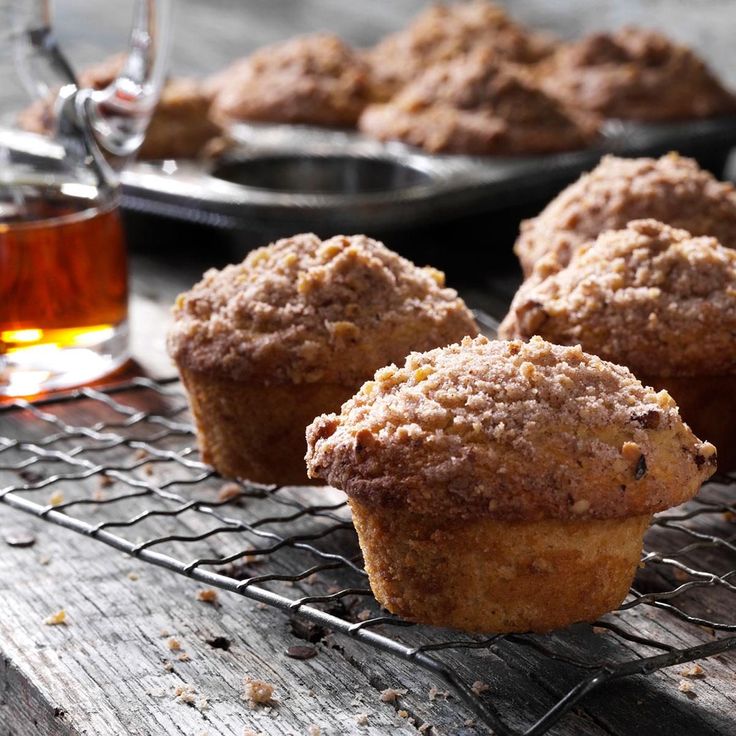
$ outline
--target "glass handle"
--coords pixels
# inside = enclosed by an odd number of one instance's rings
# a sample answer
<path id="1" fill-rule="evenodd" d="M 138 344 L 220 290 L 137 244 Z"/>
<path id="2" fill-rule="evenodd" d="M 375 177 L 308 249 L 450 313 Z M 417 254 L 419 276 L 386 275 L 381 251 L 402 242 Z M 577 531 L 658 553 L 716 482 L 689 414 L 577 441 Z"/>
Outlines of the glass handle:
<path id="1" fill-rule="evenodd" d="M 136 0 L 133 23 L 129 41 L 129 49 L 121 71 L 109 86 L 101 90 L 80 90 L 76 102 L 78 109 L 82 106 L 97 143 L 106 153 L 123 160 L 135 153 L 142 142 L 146 129 L 158 100 L 166 72 L 171 19 L 171 0 Z"/>

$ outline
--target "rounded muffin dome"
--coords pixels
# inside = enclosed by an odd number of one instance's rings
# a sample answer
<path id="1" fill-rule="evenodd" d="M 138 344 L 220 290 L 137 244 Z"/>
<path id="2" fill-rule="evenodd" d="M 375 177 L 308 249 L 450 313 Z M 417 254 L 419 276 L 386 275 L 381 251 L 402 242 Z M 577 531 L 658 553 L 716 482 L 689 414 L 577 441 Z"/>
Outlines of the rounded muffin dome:
<path id="1" fill-rule="evenodd" d="M 430 267 L 421 268 L 364 235 L 336 236 L 324 241 L 312 234 L 300 234 L 252 251 L 242 263 L 208 271 L 200 282 L 177 299 L 167 347 L 179 366 L 239 381 L 256 379 L 265 384 L 329 382 L 356 386 L 379 367 L 402 359 L 412 350 L 424 350 L 447 344 L 479 332 L 472 315 L 455 291 L 444 287 L 444 274 Z"/>
<path id="2" fill-rule="evenodd" d="M 694 235 L 711 235 L 727 247 L 736 248 L 736 191 L 732 184 L 720 182 L 709 173 L 701 169 L 695 161 L 675 154 L 669 154 L 658 159 L 647 158 L 625 159 L 606 155 L 595 168 L 562 191 L 537 217 L 523 222 L 515 250 L 526 275 L 530 274 L 536 262 L 545 257 L 552 264 L 566 265 L 577 248 L 605 231 L 623 228 L 632 220 L 650 218 L 686 230 Z"/>
<path id="3" fill-rule="evenodd" d="M 541 263 L 526 284 L 520 288 L 500 329 L 501 337 L 527 339 L 536 334 L 558 344 L 580 344 L 584 350 L 625 365 L 640 376 L 728 375 L 736 372 L 736 251 L 724 247 L 711 237 L 696 237 L 653 220 L 632 221 L 625 229 L 603 233 L 595 242 L 582 246 L 573 256 L 568 266 L 551 275 L 547 266 Z M 545 278 L 536 278 L 543 269 Z"/>
<path id="4" fill-rule="evenodd" d="M 580 347 L 560 347 L 535 336 L 529 343 L 494 341 L 479 337 L 425 353 L 412 353 L 401 367 L 391 366 L 379 370 L 338 413 L 317 417 L 307 430 L 309 476 L 322 478 L 364 505 L 401 508 L 424 515 L 457 518 L 487 517 L 528 521 L 547 518 L 619 518 L 651 513 L 686 501 L 715 469 L 715 447 L 699 441 L 682 421 L 670 394 L 643 386 L 629 370 L 583 352 Z"/>

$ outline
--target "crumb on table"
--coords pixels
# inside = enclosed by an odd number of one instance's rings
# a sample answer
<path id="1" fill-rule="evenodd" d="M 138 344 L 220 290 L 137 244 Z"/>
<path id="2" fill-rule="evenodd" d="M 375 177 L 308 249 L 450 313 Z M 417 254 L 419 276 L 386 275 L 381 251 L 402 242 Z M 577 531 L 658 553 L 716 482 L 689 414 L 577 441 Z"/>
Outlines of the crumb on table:
<path id="1" fill-rule="evenodd" d="M 48 504 L 52 506 L 58 506 L 64 503 L 65 498 L 63 492 L 59 490 L 55 490 L 50 496 L 48 500 Z"/>
<path id="2" fill-rule="evenodd" d="M 472 684 L 471 689 L 475 695 L 479 696 L 490 689 L 489 685 L 483 681 L 477 680 Z"/>
<path id="3" fill-rule="evenodd" d="M 401 696 L 406 695 L 407 691 L 406 689 L 401 689 L 387 688 L 380 692 L 380 699 L 382 702 L 391 703 L 396 702 Z"/>
<path id="4" fill-rule="evenodd" d="M 218 602 L 218 593 L 216 589 L 210 588 L 206 588 L 197 591 L 196 595 L 196 599 L 199 601 L 214 604 Z"/>
<path id="5" fill-rule="evenodd" d="M 65 609 L 62 608 L 56 612 L 48 616 L 43 622 L 46 625 L 52 626 L 57 625 L 66 625 L 67 619 Z"/>
<path id="6" fill-rule="evenodd" d="M 705 677 L 705 672 L 703 668 L 698 663 L 694 663 L 680 671 L 680 675 L 684 677 L 693 678 L 698 678 Z"/>
<path id="7" fill-rule="evenodd" d="M 246 676 L 243 681 L 244 687 L 244 698 L 248 701 L 251 706 L 267 704 L 273 701 L 274 686 L 261 680 L 256 679 Z"/>
<path id="8" fill-rule="evenodd" d="M 362 726 L 368 725 L 368 713 L 360 713 L 356 715 L 355 720 L 357 725 Z"/>
<path id="9" fill-rule="evenodd" d="M 695 689 L 692 683 L 684 679 L 679 682 L 677 690 L 687 695 L 695 695 Z"/>
<path id="10" fill-rule="evenodd" d="M 177 651 L 181 650 L 181 643 L 175 636 L 170 636 L 166 641 L 166 645 L 168 649 L 173 651 Z"/>

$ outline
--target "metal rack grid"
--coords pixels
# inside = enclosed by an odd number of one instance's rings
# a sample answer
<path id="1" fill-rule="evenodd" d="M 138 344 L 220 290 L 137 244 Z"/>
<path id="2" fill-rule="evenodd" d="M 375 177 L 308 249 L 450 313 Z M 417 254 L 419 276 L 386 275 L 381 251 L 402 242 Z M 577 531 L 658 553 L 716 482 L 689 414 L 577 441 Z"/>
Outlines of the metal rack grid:
<path id="1" fill-rule="evenodd" d="M 538 736 L 548 731 L 589 692 L 609 682 L 736 649 L 736 495 L 736 478 L 722 477 L 706 485 L 695 501 L 657 517 L 648 533 L 640 569 L 630 594 L 619 610 L 590 626 L 581 624 L 551 635 L 510 635 L 482 637 L 411 624 L 380 611 L 368 587 L 344 495 L 332 489 L 278 487 L 243 483 L 228 486 L 228 499 L 218 495 L 225 481 L 199 461 L 184 397 L 175 379 L 157 382 L 139 379 L 103 389 L 85 388 L 31 402 L 19 400 L 0 406 L 0 418 L 18 437 L 0 437 L 0 502 L 95 539 L 140 559 L 194 579 L 259 601 L 395 656 L 408 660 L 442 678 L 499 736 Z M 508 717 L 519 706 L 474 692 L 466 673 L 489 679 L 494 661 L 511 662 L 522 657 L 566 668 L 565 692 L 521 723 Z M 302 596 L 296 586 L 314 588 Z M 678 637 L 669 636 L 676 621 Z"/>

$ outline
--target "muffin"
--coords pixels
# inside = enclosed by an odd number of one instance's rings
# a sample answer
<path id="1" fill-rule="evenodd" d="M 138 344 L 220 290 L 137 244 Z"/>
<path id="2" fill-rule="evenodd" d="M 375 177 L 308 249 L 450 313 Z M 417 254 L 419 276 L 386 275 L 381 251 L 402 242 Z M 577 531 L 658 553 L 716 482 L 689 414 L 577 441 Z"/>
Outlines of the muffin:
<path id="1" fill-rule="evenodd" d="M 715 447 L 699 441 L 682 421 L 670 395 L 645 387 L 625 368 L 608 363 L 575 347 L 555 346 L 536 336 L 529 343 L 494 341 L 479 337 L 425 353 L 412 353 L 401 367 L 381 368 L 337 414 L 321 415 L 307 428 L 309 473 L 347 492 L 373 592 L 384 607 L 410 620 L 478 632 L 545 631 L 594 618 L 616 607 L 625 598 L 640 558 L 642 539 L 653 513 L 690 499 L 715 467 Z"/>
<path id="2" fill-rule="evenodd" d="M 455 291 L 444 287 L 444 275 L 433 268 L 419 268 L 367 236 L 337 236 L 324 241 L 312 234 L 301 234 L 251 252 L 242 263 L 206 273 L 202 281 L 177 299 L 167 345 L 188 393 L 203 459 L 224 475 L 268 483 L 306 483 L 304 428 L 317 414 L 338 409 L 378 367 L 404 358 L 411 350 L 445 345 L 478 332 L 474 319 Z"/>
<path id="3" fill-rule="evenodd" d="M 207 89 L 213 97 L 213 113 L 218 120 L 227 121 L 237 120 L 345 127 L 354 127 L 362 110 L 374 97 L 367 64 L 350 48 L 336 36 L 327 34 L 315 34 L 296 38 L 260 49 L 248 57 L 235 62 L 228 68 L 213 76 L 208 82 Z"/>
<path id="4" fill-rule="evenodd" d="M 575 113 L 537 87 L 512 66 L 502 61 L 493 53 L 483 50 L 435 65 L 406 86 L 388 103 L 368 106 L 361 116 L 359 126 L 363 133 L 382 140 L 399 140 L 434 153 L 495 154 L 524 154 L 553 152 L 580 148 L 590 145 L 597 137 L 598 121 L 594 117 Z"/>
<path id="5" fill-rule="evenodd" d="M 365 52 L 364 57 L 370 66 L 372 77 L 382 99 L 386 100 L 434 64 L 451 60 L 478 49 L 484 49 L 503 59 L 522 64 L 533 64 L 551 53 L 554 47 L 554 41 L 545 35 L 529 31 L 512 20 L 500 6 L 483 0 L 472 0 L 448 5 L 434 4 L 419 14 L 407 28 L 386 37 L 373 47 Z"/>
<path id="6" fill-rule="evenodd" d="M 693 51 L 653 31 L 632 27 L 626 27 L 613 33 L 597 33 L 572 43 L 560 46 L 554 55 L 539 67 L 540 79 L 549 92 L 558 96 L 570 105 L 605 117 L 644 121 L 669 121 L 712 117 L 736 112 L 736 98 L 724 88 L 710 69 Z"/>
<path id="7" fill-rule="evenodd" d="M 173 78 L 166 81 L 162 89 L 159 101 L 146 131 L 146 135 L 137 155 L 138 159 L 196 158 L 210 142 L 222 134 L 222 128 L 209 118 L 210 101 L 197 80 L 182 78 Z M 54 130 L 56 92 L 47 98 L 36 101 L 19 114 L 18 123 L 23 129 L 48 136 Z M 85 88 L 100 90 L 111 84 L 122 69 L 125 57 L 120 53 L 82 71 L 79 76 L 80 85 Z"/>
<path id="8" fill-rule="evenodd" d="M 584 350 L 628 367 L 646 384 L 669 390 L 679 405 L 683 416 L 697 434 L 717 444 L 722 469 L 736 467 L 736 253 L 711 237 L 696 237 L 653 220 L 631 221 L 625 229 L 605 233 L 576 251 L 569 264 L 551 275 L 546 267 L 542 278 L 534 275 L 518 292 L 499 332 L 500 337 L 528 339 L 535 334 L 562 345 L 580 344 Z"/>
<path id="9" fill-rule="evenodd" d="M 736 192 L 732 184 L 718 181 L 709 173 L 701 169 L 694 160 L 671 153 L 658 159 L 646 158 L 625 159 L 612 156 L 604 156 L 597 167 L 561 192 L 537 217 L 523 222 L 514 248 L 526 276 L 530 275 L 536 262 L 544 256 L 554 264 L 566 265 L 576 248 L 606 230 L 623 228 L 631 220 L 649 218 L 689 231 L 692 235 L 713 235 L 725 246 L 736 248 Z"/>

